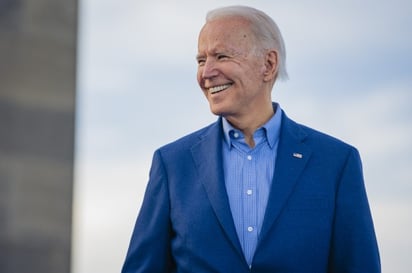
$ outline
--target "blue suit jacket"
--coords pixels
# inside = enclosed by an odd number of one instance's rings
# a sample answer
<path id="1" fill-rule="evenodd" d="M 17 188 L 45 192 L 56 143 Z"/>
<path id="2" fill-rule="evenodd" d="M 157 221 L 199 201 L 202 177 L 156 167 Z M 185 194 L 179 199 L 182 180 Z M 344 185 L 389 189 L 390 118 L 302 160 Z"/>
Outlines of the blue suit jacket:
<path id="1" fill-rule="evenodd" d="M 259 273 L 375 273 L 380 272 L 380 260 L 371 216 L 364 185 L 360 158 L 356 149 L 340 141 L 294 122 L 283 113 L 275 174 L 257 247 L 251 269 L 246 263 L 234 226 L 225 187 L 222 159 L 222 128 L 220 119 L 209 126 L 161 148 L 155 152 L 146 193 L 134 230 L 122 272 L 127 273 L 147 272 L 240 273 L 254 272 Z"/>

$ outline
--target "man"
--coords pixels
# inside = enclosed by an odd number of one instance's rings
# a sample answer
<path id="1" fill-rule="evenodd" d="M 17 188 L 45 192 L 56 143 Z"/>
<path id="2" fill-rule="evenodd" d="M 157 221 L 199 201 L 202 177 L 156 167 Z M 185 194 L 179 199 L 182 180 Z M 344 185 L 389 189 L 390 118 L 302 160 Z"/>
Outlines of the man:
<path id="1" fill-rule="evenodd" d="M 136 224 L 122 272 L 126 273 L 149 272 L 201 272 L 312 273 L 380 273 L 379 254 L 362 175 L 360 158 L 356 149 L 336 139 L 296 123 L 287 117 L 278 104 L 271 101 L 271 92 L 277 78 L 286 78 L 285 52 L 281 34 L 272 19 L 262 12 L 249 7 L 235 6 L 210 11 L 198 39 L 198 82 L 210 105 L 211 112 L 220 117 L 217 122 L 155 151 L 145 197 Z"/>

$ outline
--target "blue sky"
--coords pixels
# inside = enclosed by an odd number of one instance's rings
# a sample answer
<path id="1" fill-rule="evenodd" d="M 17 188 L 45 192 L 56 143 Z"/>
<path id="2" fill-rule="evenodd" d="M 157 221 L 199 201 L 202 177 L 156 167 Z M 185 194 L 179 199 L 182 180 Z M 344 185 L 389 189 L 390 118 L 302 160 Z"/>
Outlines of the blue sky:
<path id="1" fill-rule="evenodd" d="M 213 0 L 200 2 L 192 1 L 81 0 L 79 18 L 77 135 L 74 212 L 74 228 L 73 273 L 105 272 L 118 272 L 123 260 L 147 181 L 152 153 L 158 147 L 212 122 L 216 119 L 209 111 L 208 105 L 195 81 L 196 69 L 197 37 L 207 11 L 216 7 L 234 4 L 250 5 L 265 11 L 278 23 L 286 43 L 289 81 L 277 83 L 273 91 L 273 100 L 278 101 L 289 116 L 300 122 L 340 138 L 358 148 L 362 156 L 366 183 L 381 251 L 383 272 L 406 273 L 412 266 L 412 260 L 408 257 L 412 243 L 410 232 L 412 228 L 412 175 L 410 171 L 412 164 L 412 108 L 409 104 L 412 99 L 412 37 L 410 33 L 412 2 L 404 0 L 380 1 L 363 0 L 327 1 L 241 1 Z"/>

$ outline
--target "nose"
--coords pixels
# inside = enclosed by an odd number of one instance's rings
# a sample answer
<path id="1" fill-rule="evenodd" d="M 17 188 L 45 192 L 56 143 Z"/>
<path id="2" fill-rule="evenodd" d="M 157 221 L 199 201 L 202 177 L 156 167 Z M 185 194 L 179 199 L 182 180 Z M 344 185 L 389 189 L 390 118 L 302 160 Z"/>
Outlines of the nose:
<path id="1" fill-rule="evenodd" d="M 201 75 L 203 79 L 210 79 L 218 75 L 218 71 L 216 66 L 216 62 L 212 59 L 211 58 L 207 58 L 204 62 L 203 66 L 201 66 Z"/>

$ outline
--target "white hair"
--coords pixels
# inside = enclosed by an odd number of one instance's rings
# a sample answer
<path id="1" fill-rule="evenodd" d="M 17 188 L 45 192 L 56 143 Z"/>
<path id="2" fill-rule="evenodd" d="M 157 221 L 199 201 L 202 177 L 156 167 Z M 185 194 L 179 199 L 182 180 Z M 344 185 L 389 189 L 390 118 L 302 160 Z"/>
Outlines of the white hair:
<path id="1" fill-rule="evenodd" d="M 206 16 L 206 22 L 229 17 L 240 17 L 246 19 L 251 25 L 251 29 L 264 49 L 275 49 L 278 53 L 279 57 L 278 72 L 278 78 L 284 80 L 288 80 L 288 75 L 286 69 L 286 52 L 284 42 L 280 30 L 274 20 L 265 13 L 257 9 L 245 6 L 229 6 L 227 7 L 218 8 L 208 12 Z"/>

